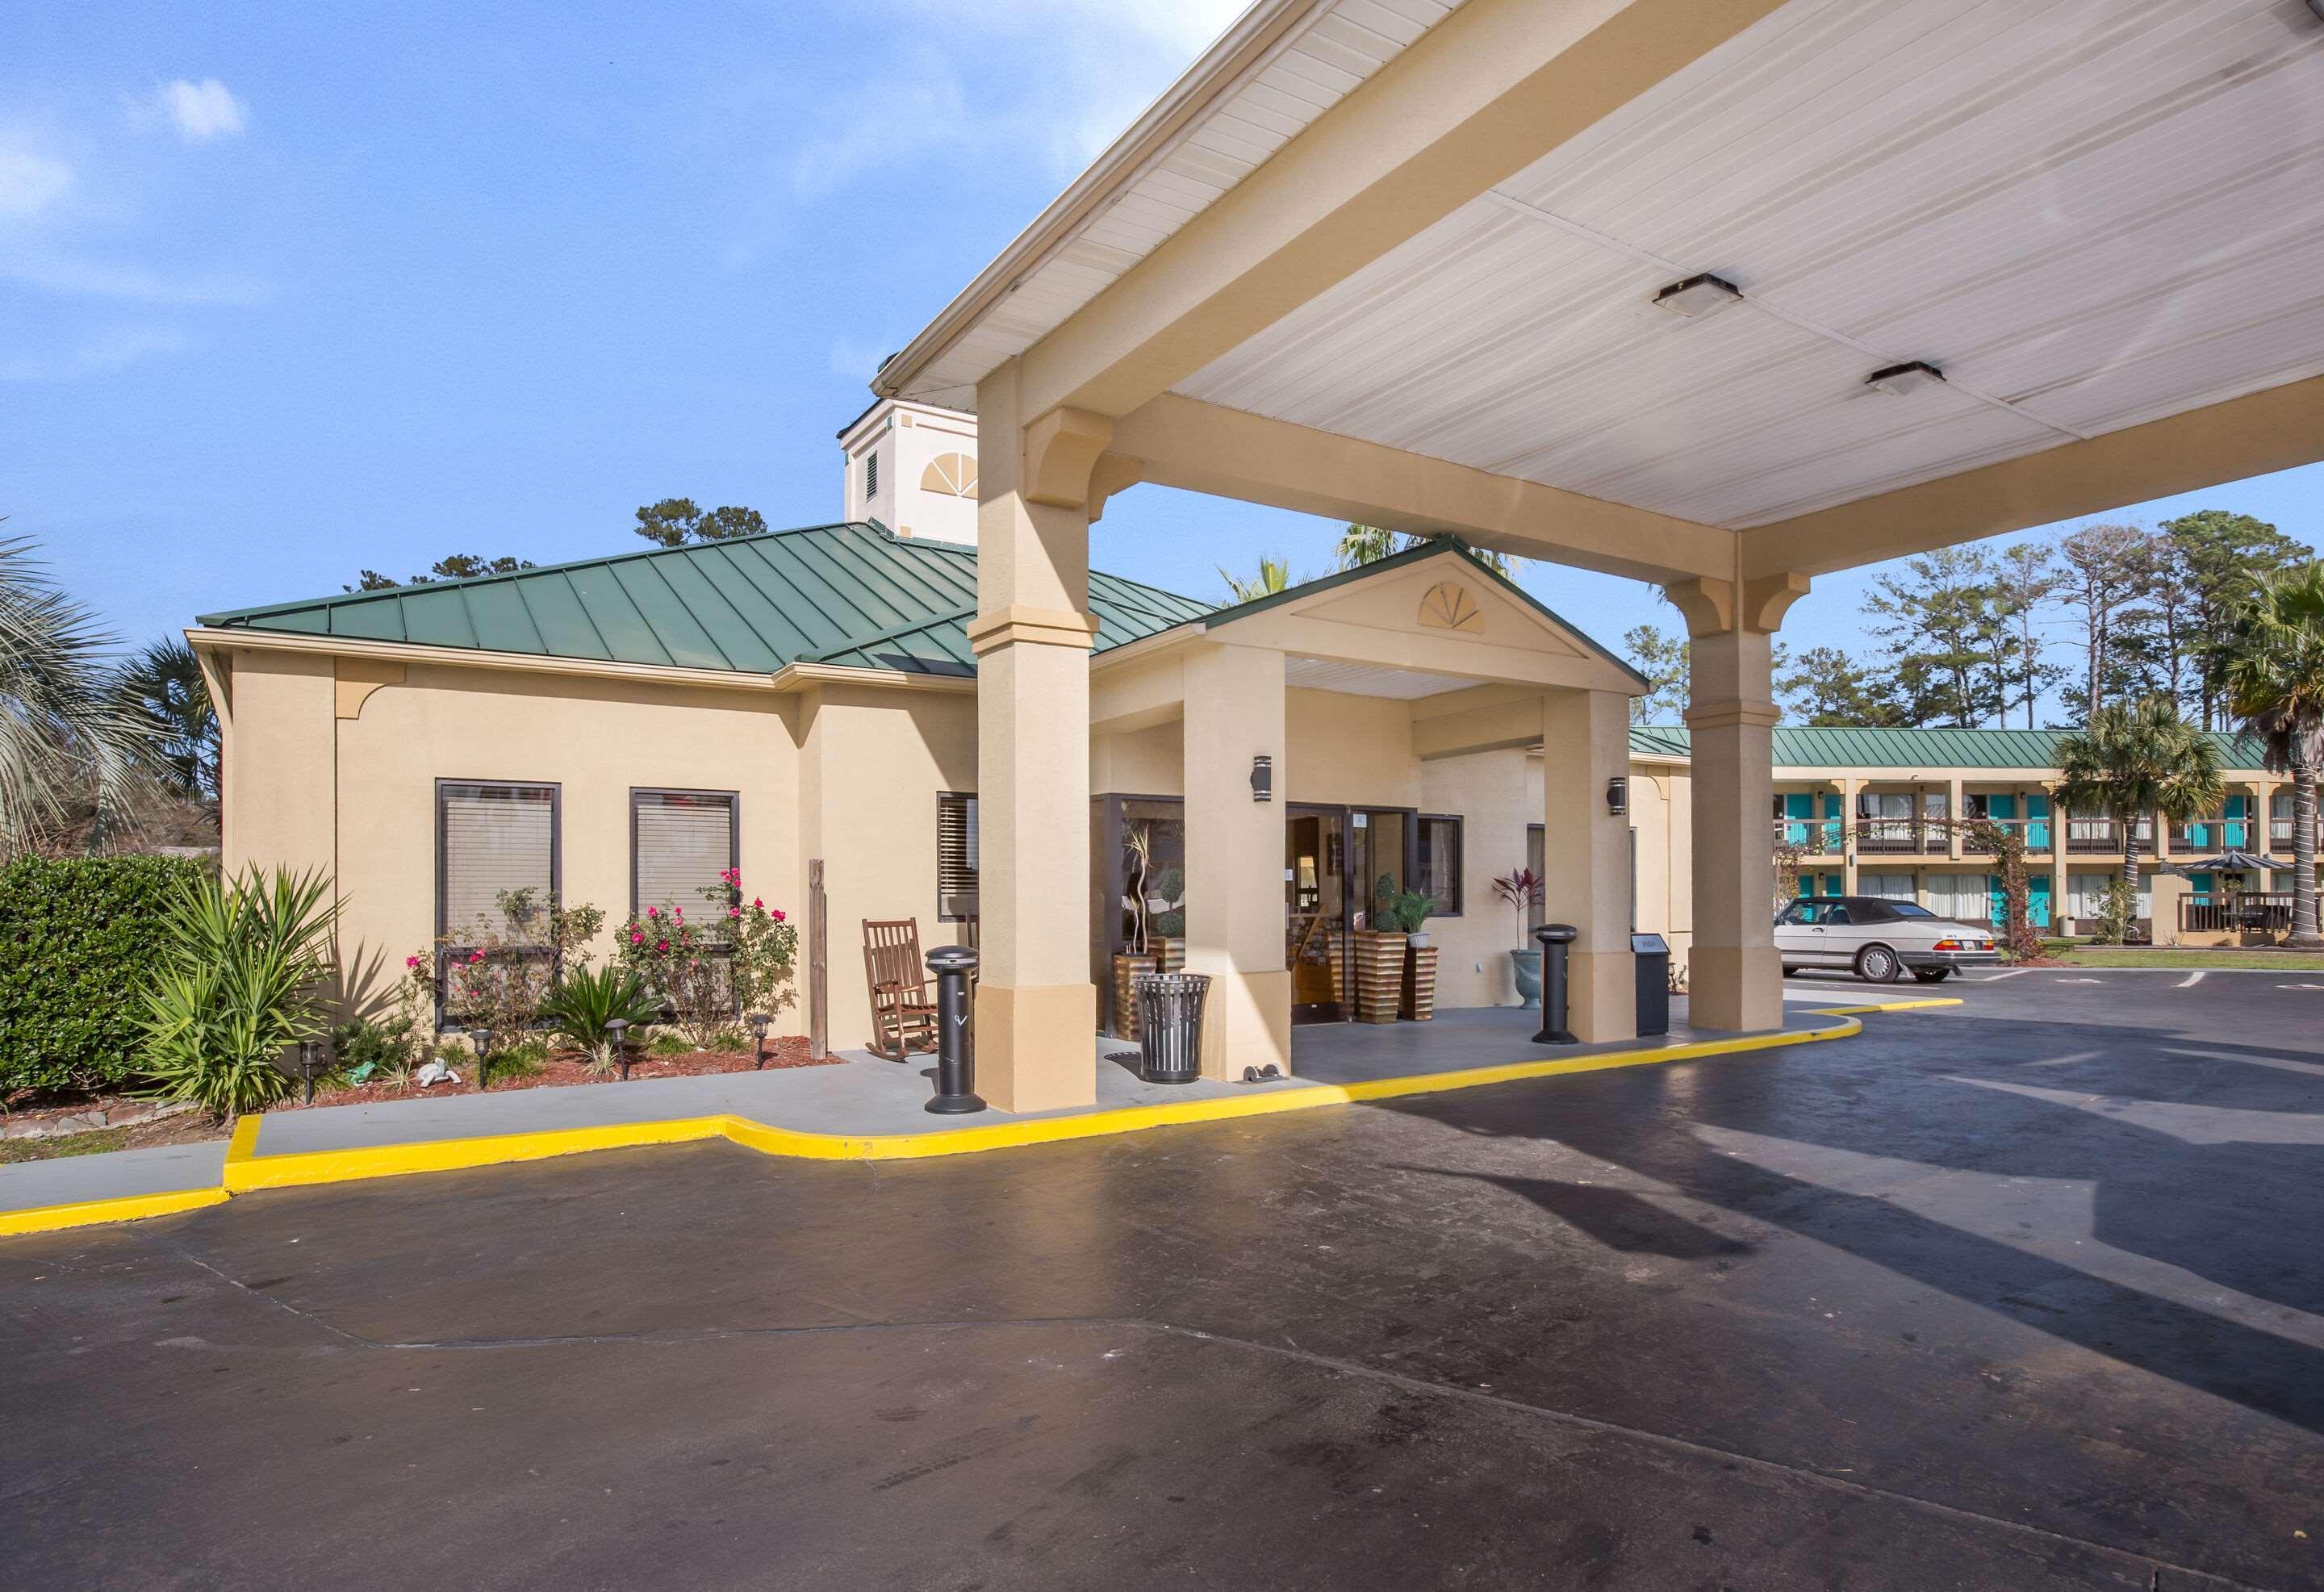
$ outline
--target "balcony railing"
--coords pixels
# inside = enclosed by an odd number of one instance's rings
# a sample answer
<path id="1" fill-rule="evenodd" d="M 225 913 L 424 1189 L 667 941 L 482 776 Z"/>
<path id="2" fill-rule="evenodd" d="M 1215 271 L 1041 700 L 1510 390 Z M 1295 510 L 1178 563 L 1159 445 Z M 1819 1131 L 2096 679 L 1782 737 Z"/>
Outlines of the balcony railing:
<path id="1" fill-rule="evenodd" d="M 2294 821 L 2292 817 L 2272 818 L 2269 824 L 2270 846 L 2272 850 L 2290 851 L 2294 841 Z"/>
<path id="2" fill-rule="evenodd" d="M 1841 851 L 1845 821 L 1836 817 L 1824 818 L 1787 818 L 1775 821 L 1773 827 L 1775 841 L 1778 846 L 1787 845 L 1800 848 L 1811 855 L 1836 855 Z"/>
<path id="3" fill-rule="evenodd" d="M 2181 896 L 2178 905 L 2179 927 L 2182 933 L 2220 933 L 2255 932 L 2273 934 L 2290 933 L 2293 896 L 2288 892 L 2240 892 L 2217 896 Z"/>
<path id="4" fill-rule="evenodd" d="M 2114 820 L 2103 818 L 2071 818 L 2067 821 L 2067 849 L 2070 854 L 2120 855 L 2123 849 L 2122 827 Z M 2155 842 L 2152 819 L 2140 819 L 2133 826 L 2133 834 L 2138 851 L 2152 852 Z"/>
<path id="5" fill-rule="evenodd" d="M 1857 849 L 1859 854 L 1947 854 L 1950 850 L 1948 825 L 1941 821 L 1932 824 L 1922 818 L 1858 818 L 1855 827 Z"/>
<path id="6" fill-rule="evenodd" d="M 2215 818 L 2170 823 L 2168 833 L 2172 852 L 2200 855 L 2232 850 L 2249 851 L 2256 841 L 2256 823 L 2246 818 Z"/>
<path id="7" fill-rule="evenodd" d="M 1857 851 L 1862 855 L 1949 855 L 1952 824 L 1939 818 L 1859 818 L 1853 821 L 1831 817 L 1777 819 L 1772 824 L 1775 844 L 1796 847 L 1808 856 L 1836 856 L 1843 851 L 1843 840 L 1852 832 Z M 2053 844 L 2054 821 L 2048 817 L 2027 819 L 1988 820 L 1994 826 L 2022 837 L 2029 854 L 2048 854 Z M 1991 847 L 1980 845 L 1977 830 L 1961 824 L 1962 850 L 1969 855 L 1992 855 Z"/>
<path id="8" fill-rule="evenodd" d="M 2047 854 L 2052 847 L 2053 820 L 2046 816 L 2028 819 L 1989 819 L 1983 821 L 1996 828 L 2021 838 L 2027 851 L 2033 854 Z M 1962 833 L 1962 850 L 1966 855 L 1985 856 L 1993 854 L 1991 847 L 1981 842 L 1978 829 L 1965 826 Z"/>

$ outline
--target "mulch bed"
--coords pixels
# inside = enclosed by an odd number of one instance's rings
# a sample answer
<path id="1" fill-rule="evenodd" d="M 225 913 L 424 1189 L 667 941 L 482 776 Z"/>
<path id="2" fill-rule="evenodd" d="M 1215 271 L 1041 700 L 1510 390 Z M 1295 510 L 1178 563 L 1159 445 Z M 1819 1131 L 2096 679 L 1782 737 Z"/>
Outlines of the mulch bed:
<path id="1" fill-rule="evenodd" d="M 665 1055 L 638 1054 L 632 1061 L 630 1081 L 832 1064 L 841 1059 L 835 1054 L 819 1062 L 812 1057 L 805 1036 L 770 1037 L 762 1066 L 753 1051 L 701 1051 Z M 495 1069 L 487 1092 L 496 1094 L 528 1089 L 621 1083 L 619 1072 L 592 1072 L 583 1052 L 559 1052 L 524 1074 Z M 477 1093 L 472 1060 L 450 1063 L 463 1081 L 424 1088 L 370 1082 L 356 1087 L 318 1088 L 315 1107 L 373 1103 Z M 306 1109 L 303 1101 L 296 1096 L 269 1109 L 273 1113 Z"/>

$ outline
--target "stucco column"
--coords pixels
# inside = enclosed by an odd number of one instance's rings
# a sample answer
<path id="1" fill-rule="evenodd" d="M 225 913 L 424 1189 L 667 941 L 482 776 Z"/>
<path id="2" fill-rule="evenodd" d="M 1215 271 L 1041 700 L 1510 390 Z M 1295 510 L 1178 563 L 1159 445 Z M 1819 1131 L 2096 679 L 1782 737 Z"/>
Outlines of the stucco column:
<path id="1" fill-rule="evenodd" d="M 2051 817 L 2047 828 L 2051 849 L 2048 859 L 2052 879 L 2051 923 L 2048 926 L 2052 934 L 2063 934 L 2068 914 L 2069 850 L 2069 813 L 2061 799 L 2059 781 L 2043 781 L 2043 789 L 2049 795 Z M 2029 860 L 2029 875 L 2033 865 Z"/>
<path id="2" fill-rule="evenodd" d="M 1284 792 L 1286 788 L 1284 658 L 1278 650 L 1213 644 L 1194 649 L 1184 665 L 1186 969 L 1211 976 L 1204 1022 L 1202 1071 L 1214 1079 L 1240 1078 L 1246 1066 L 1273 1064 L 1290 1072 L 1291 975 L 1286 966 Z M 1254 798 L 1253 759 L 1264 756 L 1269 759 L 1273 795 L 1264 803 Z"/>
<path id="3" fill-rule="evenodd" d="M 1544 703 L 1545 849 L 1545 909 L 1548 920 L 1568 922 L 1579 931 L 1569 957 L 1569 1029 L 1585 1044 L 1636 1037 L 1635 960 L 1629 947 L 1629 816 L 1609 812 L 1607 792 L 1610 781 L 1628 774 L 1628 698 L 1606 691 L 1563 690 L 1548 694 Z M 1766 820 L 1769 796 L 1763 793 L 1757 810 L 1763 851 L 1773 857 Z M 1762 763 L 1762 786 L 1771 789 L 1771 768 Z"/>
<path id="4" fill-rule="evenodd" d="M 1957 862 L 1963 857 L 1963 838 L 1960 825 L 1964 816 L 1964 780 L 1956 777 L 1949 781 L 1947 817 L 1948 857 Z"/>
<path id="5" fill-rule="evenodd" d="M 1691 730 L 1695 943 L 1691 960 L 1689 1020 L 1694 1026 L 1736 1031 L 1773 1029 L 1784 1021 L 1779 964 L 1773 943 L 1774 902 L 1772 731 L 1778 716 L 1771 686 L 1771 638 L 1787 607 L 1808 589 L 1807 577 L 1790 575 L 1747 582 L 1693 580 L 1669 588 L 1672 599 L 1687 619 L 1692 641 L 1690 706 L 1684 717 Z M 1847 866 L 1853 888 L 1852 840 Z M 1852 792 L 1846 822 L 1853 826 Z"/>
<path id="6" fill-rule="evenodd" d="M 982 965 L 976 1002 L 977 1089 L 998 1109 L 1020 1113 L 1095 1102 L 1095 991 L 1089 976 L 1090 820 L 1088 657 L 1096 629 L 1087 612 L 1087 480 L 1111 428 L 1102 419 L 1059 410 L 1025 423 L 1019 411 L 1017 364 L 1010 361 L 980 384 L 978 614 L 967 630 L 978 659 L 979 869 Z"/>
<path id="7" fill-rule="evenodd" d="M 1868 781 L 1860 778 L 1849 777 L 1840 780 L 1844 817 L 1842 833 L 1843 894 L 1852 896 L 1858 893 L 1858 798 Z"/>

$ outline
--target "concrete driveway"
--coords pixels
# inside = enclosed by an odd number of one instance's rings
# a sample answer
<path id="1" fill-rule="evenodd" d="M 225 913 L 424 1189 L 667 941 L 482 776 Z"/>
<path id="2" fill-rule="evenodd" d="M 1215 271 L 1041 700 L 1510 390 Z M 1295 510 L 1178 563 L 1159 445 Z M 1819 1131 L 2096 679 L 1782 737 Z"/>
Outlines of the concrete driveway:
<path id="1" fill-rule="evenodd" d="M 2222 974 L 2188 989 L 2153 975 L 2076 972 L 1958 986 L 1963 1008 L 1870 1017 L 1861 1040 L 993 1155 L 883 1165 L 779 1163 L 718 1144 L 249 1197 L 183 1218 L 0 1242 L 0 1557 L 14 1585 L 379 1587 L 2172 1587 L 2324 1585 L 2324 995 Z"/>

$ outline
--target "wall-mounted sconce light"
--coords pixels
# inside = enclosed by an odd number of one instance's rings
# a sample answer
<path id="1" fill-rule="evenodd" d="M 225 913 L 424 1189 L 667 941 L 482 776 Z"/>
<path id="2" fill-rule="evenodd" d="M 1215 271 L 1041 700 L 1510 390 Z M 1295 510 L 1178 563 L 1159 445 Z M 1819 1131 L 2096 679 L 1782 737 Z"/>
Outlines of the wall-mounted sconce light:
<path id="1" fill-rule="evenodd" d="M 1606 792 L 1606 798 L 1609 814 L 1621 815 L 1628 813 L 1628 777 L 1618 776 L 1609 778 Z"/>
<path id="2" fill-rule="evenodd" d="M 1271 758 L 1265 754 L 1254 756 L 1250 781 L 1255 802 L 1262 803 L 1270 802 L 1272 798 L 1272 778 Z"/>

